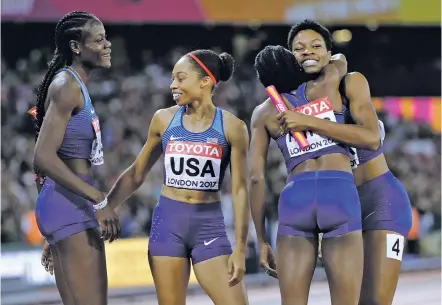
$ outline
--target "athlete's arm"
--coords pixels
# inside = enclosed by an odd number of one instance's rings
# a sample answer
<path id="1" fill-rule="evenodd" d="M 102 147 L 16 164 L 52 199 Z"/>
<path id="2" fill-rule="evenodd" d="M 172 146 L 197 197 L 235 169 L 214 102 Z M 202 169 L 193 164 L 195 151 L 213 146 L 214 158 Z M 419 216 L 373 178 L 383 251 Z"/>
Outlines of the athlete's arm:
<path id="1" fill-rule="evenodd" d="M 250 180 L 251 184 L 250 189 L 251 212 L 257 235 L 258 243 L 266 243 L 265 218 L 265 200 L 266 196 L 265 191 L 265 168 L 268 149 L 270 141 L 270 136 L 266 128 L 262 118 L 263 104 L 254 109 L 251 120 L 251 132 L 250 155 L 251 166 L 250 175 Z"/>
<path id="2" fill-rule="evenodd" d="M 248 234 L 248 228 L 250 216 L 249 199 L 248 163 L 248 155 L 249 137 L 246 124 L 241 120 L 232 117 L 229 130 L 229 140 L 231 147 L 231 172 L 232 194 L 232 199 L 234 218 L 236 248 L 242 252 L 245 252 Z"/>
<path id="3" fill-rule="evenodd" d="M 323 85 L 327 87 L 327 90 L 331 92 L 335 92 L 336 88 L 347 73 L 347 62 L 345 56 L 342 54 L 335 54 L 332 58 L 329 64 L 324 67 L 321 71 L 321 81 Z"/>
<path id="4" fill-rule="evenodd" d="M 231 153 L 230 158 L 231 166 L 232 200 L 234 219 L 235 235 L 236 243 L 234 251 L 228 260 L 228 268 L 229 278 L 228 283 L 231 288 L 242 280 L 245 273 L 245 255 L 248 232 L 248 227 L 250 214 L 248 192 L 249 187 L 248 176 L 248 154 L 249 138 L 247 128 L 245 123 L 232 115 L 224 116 L 226 124 L 226 137 L 231 147 Z"/>
<path id="5" fill-rule="evenodd" d="M 324 67 L 321 72 L 321 76 L 323 80 L 324 85 L 328 86 L 330 91 L 336 90 L 336 87 L 341 81 L 347 73 L 347 62 L 345 56 L 342 54 L 335 54 L 332 58 L 329 64 Z"/>
<path id="6" fill-rule="evenodd" d="M 83 197 L 88 199 L 96 203 L 102 202 L 105 198 L 101 192 L 85 182 L 69 169 L 67 165 L 58 157 L 57 152 L 61 146 L 66 129 L 68 123 L 74 110 L 82 105 L 82 96 L 80 87 L 76 81 L 62 75 L 57 75 L 52 82 L 48 89 L 49 105 L 44 118 L 36 144 L 34 154 L 34 165 L 42 172 L 51 178 L 58 184 L 62 185 Z"/>
<path id="7" fill-rule="evenodd" d="M 333 55 L 331 59 L 331 64 L 338 69 L 339 74 L 339 78 L 342 79 L 347 73 L 347 71 L 348 67 L 346 58 L 344 54 L 340 53 Z"/>
<path id="8" fill-rule="evenodd" d="M 341 124 L 325 120 L 318 119 L 312 120 L 312 130 L 318 133 L 338 141 L 360 148 L 375 150 L 380 146 L 379 136 L 378 119 L 374 106 L 371 101 L 371 97 L 369 85 L 367 80 L 360 72 L 354 72 L 347 75 L 345 79 L 346 93 L 349 100 L 349 107 L 351 115 L 356 124 Z"/>
<path id="9" fill-rule="evenodd" d="M 370 89 L 366 79 L 361 73 L 356 72 L 346 75 L 345 81 L 346 89 L 346 94 L 349 100 L 349 106 L 352 117 L 356 124 L 342 124 L 306 115 L 291 111 L 287 111 L 278 115 L 281 124 L 288 130 L 300 131 L 309 130 L 339 142 L 358 148 L 375 150 L 380 146 L 379 136 L 378 119 L 373 105 L 371 101 Z"/>
<path id="10" fill-rule="evenodd" d="M 113 186 L 107 197 L 109 203 L 112 208 L 115 208 L 129 198 L 143 183 L 148 173 L 153 166 L 162 154 L 161 141 L 161 128 L 162 124 L 161 113 L 166 110 L 160 108 L 154 115 L 151 121 L 146 142 L 133 164 L 122 173 Z"/>

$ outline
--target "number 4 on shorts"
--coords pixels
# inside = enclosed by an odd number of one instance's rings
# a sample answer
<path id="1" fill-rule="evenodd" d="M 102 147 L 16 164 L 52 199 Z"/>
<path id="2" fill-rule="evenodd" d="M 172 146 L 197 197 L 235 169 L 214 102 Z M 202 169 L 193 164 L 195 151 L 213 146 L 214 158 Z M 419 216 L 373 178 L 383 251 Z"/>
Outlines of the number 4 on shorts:
<path id="1" fill-rule="evenodd" d="M 386 254 L 387 258 L 390 258 L 402 261 L 403 252 L 404 246 L 404 236 L 397 234 L 387 234 L 386 237 Z"/>

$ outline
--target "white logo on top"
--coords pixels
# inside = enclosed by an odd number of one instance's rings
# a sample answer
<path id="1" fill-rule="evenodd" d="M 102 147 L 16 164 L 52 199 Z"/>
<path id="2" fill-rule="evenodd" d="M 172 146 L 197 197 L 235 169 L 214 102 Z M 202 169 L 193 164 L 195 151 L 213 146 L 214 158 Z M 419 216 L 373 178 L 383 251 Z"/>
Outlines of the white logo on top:
<path id="1" fill-rule="evenodd" d="M 183 138 L 184 137 L 174 137 L 173 134 L 170 138 L 171 141 L 175 141 L 175 140 Z"/>
<path id="2" fill-rule="evenodd" d="M 208 242 L 204 241 L 204 245 L 207 246 L 214 242 L 214 241 L 218 239 L 219 238 L 215 238 L 209 241 Z"/>

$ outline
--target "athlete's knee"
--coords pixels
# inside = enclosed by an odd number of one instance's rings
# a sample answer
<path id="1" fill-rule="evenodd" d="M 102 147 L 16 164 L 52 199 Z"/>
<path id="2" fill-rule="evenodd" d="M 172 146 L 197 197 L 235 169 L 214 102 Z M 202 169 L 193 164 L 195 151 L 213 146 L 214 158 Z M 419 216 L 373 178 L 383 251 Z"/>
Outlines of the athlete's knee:
<path id="1" fill-rule="evenodd" d="M 308 298 L 303 298 L 298 296 L 294 297 L 281 296 L 281 305 L 307 305 L 308 303 Z"/>
<path id="2" fill-rule="evenodd" d="M 390 300 L 389 301 L 387 296 L 382 295 L 382 294 L 383 293 L 379 292 L 372 291 L 368 293 L 363 291 L 361 296 L 360 299 L 359 305 L 391 305 L 391 301 Z"/>
<path id="3" fill-rule="evenodd" d="M 215 305 L 248 305 L 248 299 L 246 295 L 245 289 L 246 288 L 242 289 L 240 287 L 241 291 L 237 291 L 233 294 L 226 293 L 225 297 L 224 297 L 215 301 L 212 300 Z"/>
<path id="4" fill-rule="evenodd" d="M 361 299 L 359 303 L 359 305 L 388 305 L 381 302 L 381 301 L 376 299 L 370 298 L 368 299 Z"/>
<path id="5" fill-rule="evenodd" d="M 185 297 L 183 297 L 176 295 L 176 292 L 170 292 L 170 290 L 167 294 L 163 295 L 157 295 L 158 299 L 158 305 L 185 305 L 186 303 Z"/>

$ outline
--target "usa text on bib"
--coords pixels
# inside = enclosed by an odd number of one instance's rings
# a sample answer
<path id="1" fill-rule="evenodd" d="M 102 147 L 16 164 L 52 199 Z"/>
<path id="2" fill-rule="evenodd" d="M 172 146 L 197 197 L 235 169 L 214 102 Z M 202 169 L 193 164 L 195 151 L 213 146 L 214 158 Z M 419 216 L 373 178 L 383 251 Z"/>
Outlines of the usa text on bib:
<path id="1" fill-rule="evenodd" d="M 166 148 L 165 155 L 165 184 L 172 187 L 199 190 L 218 190 L 222 153 L 222 148 L 220 145 L 213 143 L 191 142 L 169 141 Z"/>

